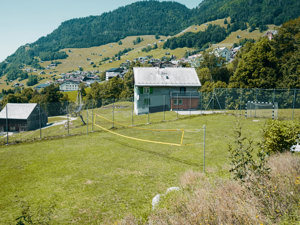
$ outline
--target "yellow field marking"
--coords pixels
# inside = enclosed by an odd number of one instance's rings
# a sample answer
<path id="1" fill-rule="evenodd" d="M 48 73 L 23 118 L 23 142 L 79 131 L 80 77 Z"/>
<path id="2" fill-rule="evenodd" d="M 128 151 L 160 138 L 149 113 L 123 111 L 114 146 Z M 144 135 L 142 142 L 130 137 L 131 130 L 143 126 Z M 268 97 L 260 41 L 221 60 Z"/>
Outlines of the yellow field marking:
<path id="1" fill-rule="evenodd" d="M 180 147 L 183 145 L 179 144 L 165 142 L 153 141 L 144 139 L 136 138 L 120 134 L 112 131 L 101 126 L 97 124 L 94 124 L 97 126 L 102 129 L 103 129 L 103 130 L 121 137 L 134 140 L 139 141 L 150 143 L 161 144 L 165 145 L 176 146 Z"/>
<path id="2" fill-rule="evenodd" d="M 182 130 L 181 145 L 183 144 L 184 133 L 184 130 Z"/>

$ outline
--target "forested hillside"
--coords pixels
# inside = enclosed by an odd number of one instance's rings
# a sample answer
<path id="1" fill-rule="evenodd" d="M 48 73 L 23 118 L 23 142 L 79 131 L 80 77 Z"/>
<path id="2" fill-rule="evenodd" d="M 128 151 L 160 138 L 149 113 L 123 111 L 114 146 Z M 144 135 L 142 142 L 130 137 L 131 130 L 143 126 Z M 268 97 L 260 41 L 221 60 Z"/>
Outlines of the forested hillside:
<path id="1" fill-rule="evenodd" d="M 65 48 L 79 48 L 103 45 L 111 42 L 115 42 L 127 36 L 136 35 L 158 34 L 167 36 L 176 34 L 192 24 L 199 24 L 220 18 L 231 17 L 230 25 L 227 30 L 227 34 L 240 28 L 244 29 L 248 27 L 261 27 L 263 30 L 265 24 L 281 24 L 293 18 L 300 16 L 300 1 L 296 0 L 283 1 L 281 0 L 204 0 L 196 9 L 189 9 L 183 5 L 175 2 L 161 2 L 152 0 L 137 2 L 101 15 L 74 19 L 63 22 L 59 27 L 46 37 L 42 37 L 34 43 L 22 46 L 12 55 L 8 57 L 4 62 L 0 63 L 0 76 L 11 74 L 9 79 L 21 78 L 25 78 L 29 75 L 19 70 L 26 64 L 38 69 L 42 69 L 39 63 L 40 60 L 50 60 L 63 59 L 68 57 L 67 53 L 58 51 Z M 202 34 L 200 35 L 189 35 L 181 38 L 179 47 L 188 46 L 183 44 L 185 38 L 189 39 L 194 47 L 200 47 L 210 42 L 217 41 L 213 34 Z M 226 35 L 223 31 L 219 30 L 219 34 Z M 202 41 L 195 41 L 196 37 Z M 176 48 L 175 44 L 172 48 Z"/>
<path id="2" fill-rule="evenodd" d="M 296 0 L 288 0 L 286 1 L 282 0 L 203 0 L 196 9 L 193 9 L 193 22 L 200 24 L 209 21 L 227 17 L 231 17 L 233 22 L 240 24 L 247 23 L 251 26 L 252 25 L 257 27 L 261 25 L 270 24 L 274 24 L 279 25 L 285 22 L 300 16 L 300 1 Z"/>
<path id="3" fill-rule="evenodd" d="M 208 52 L 204 52 L 204 60 L 198 69 L 198 73 L 203 85 L 202 87 L 202 91 L 212 91 L 213 88 L 270 88 L 300 88 L 300 18 L 284 23 L 273 40 L 270 40 L 265 36 L 255 43 L 248 41 L 241 50 L 237 56 L 229 66 L 225 64 L 218 58 Z"/>

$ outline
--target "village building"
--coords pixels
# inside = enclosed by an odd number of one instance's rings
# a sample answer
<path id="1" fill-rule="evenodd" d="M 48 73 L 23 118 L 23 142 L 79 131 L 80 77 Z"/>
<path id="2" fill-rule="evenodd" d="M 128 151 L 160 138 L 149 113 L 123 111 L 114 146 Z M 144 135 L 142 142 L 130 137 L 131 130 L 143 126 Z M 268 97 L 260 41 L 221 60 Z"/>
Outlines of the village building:
<path id="1" fill-rule="evenodd" d="M 100 82 L 100 80 L 99 76 L 85 76 L 82 81 L 88 86 L 89 86 L 94 83 L 96 82 Z"/>
<path id="2" fill-rule="evenodd" d="M 79 90 L 80 80 L 69 79 L 71 80 L 66 80 L 61 84 L 60 85 L 60 91 L 64 92 L 73 91 L 77 91 Z"/>
<path id="3" fill-rule="evenodd" d="M 123 75 L 124 69 L 122 68 L 113 68 L 106 71 L 106 81 L 115 77 L 122 77 Z"/>
<path id="4" fill-rule="evenodd" d="M 34 130 L 47 125 L 48 121 L 48 117 L 42 108 L 38 104 L 34 103 L 8 103 L 3 109 L 0 113 L 0 131 L 10 131 L 8 132 L 25 131 Z M 6 129 L 8 126 L 8 130 Z"/>
<path id="5" fill-rule="evenodd" d="M 231 56 L 231 52 L 228 48 L 224 47 L 220 47 L 222 48 L 218 48 L 214 49 L 214 53 L 216 57 L 220 57 L 224 58 L 227 62 L 230 61 Z"/>
<path id="6" fill-rule="evenodd" d="M 36 90 L 40 90 L 45 88 L 51 85 L 51 83 L 43 83 L 45 84 L 40 84 L 34 87 Z"/>
<path id="7" fill-rule="evenodd" d="M 161 111 L 174 110 L 181 110 L 196 109 L 198 108 L 199 100 L 198 88 L 200 88 L 201 84 L 194 68 L 168 68 L 146 67 L 139 67 L 134 69 L 134 110 L 136 115 Z"/>
<path id="8" fill-rule="evenodd" d="M 278 31 L 276 30 L 271 30 L 267 31 L 264 35 L 265 36 L 270 40 L 271 40 L 275 37 L 274 36 L 278 34 Z"/>

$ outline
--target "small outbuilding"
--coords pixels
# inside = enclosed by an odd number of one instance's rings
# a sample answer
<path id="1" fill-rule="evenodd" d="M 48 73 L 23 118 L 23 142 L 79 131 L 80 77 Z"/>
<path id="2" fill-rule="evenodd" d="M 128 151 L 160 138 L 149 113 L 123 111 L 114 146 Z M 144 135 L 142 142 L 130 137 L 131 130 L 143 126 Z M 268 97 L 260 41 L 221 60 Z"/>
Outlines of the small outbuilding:
<path id="1" fill-rule="evenodd" d="M 8 131 L 12 132 L 19 131 L 26 131 L 38 129 L 47 125 L 48 121 L 48 118 L 44 110 L 36 103 L 8 103 L 2 110 L 0 113 L 0 131 L 7 131 L 7 125 L 8 127 Z"/>
<path id="2" fill-rule="evenodd" d="M 194 68 L 168 68 L 146 67 L 134 68 L 134 110 L 137 115 L 141 114 L 171 110 L 180 110 L 197 109 L 199 105 L 199 97 L 198 90 L 201 86 L 198 76 Z"/>

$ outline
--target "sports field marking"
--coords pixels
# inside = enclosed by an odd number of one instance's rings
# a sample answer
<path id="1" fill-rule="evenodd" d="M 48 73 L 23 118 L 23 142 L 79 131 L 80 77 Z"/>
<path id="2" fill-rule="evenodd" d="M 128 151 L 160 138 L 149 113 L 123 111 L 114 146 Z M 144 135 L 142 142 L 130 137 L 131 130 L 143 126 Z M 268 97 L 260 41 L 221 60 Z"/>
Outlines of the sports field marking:
<path id="1" fill-rule="evenodd" d="M 178 146 L 178 147 L 182 146 L 182 144 L 178 144 L 165 142 L 153 141 L 144 139 L 136 138 L 120 134 L 105 128 L 97 124 L 94 124 L 97 126 L 102 129 L 103 129 L 103 130 L 121 137 L 134 140 L 139 141 L 151 143 L 160 144 L 174 146 Z"/>
<path id="2" fill-rule="evenodd" d="M 183 146 L 190 146 L 199 144 L 200 143 L 183 144 L 185 131 L 186 132 L 199 132 L 203 130 L 203 129 L 190 130 L 178 129 L 150 129 L 146 128 L 134 127 L 122 124 L 108 119 L 98 114 L 95 114 L 94 121 L 93 120 L 94 125 L 100 128 L 105 131 L 118 136 L 129 139 L 143 142 L 159 144 L 174 146 L 182 147 Z M 180 144 L 174 143 L 165 142 L 148 140 L 149 139 L 144 139 L 132 137 L 125 135 L 120 134 L 116 132 L 112 131 L 97 124 L 96 123 L 96 116 L 110 122 L 114 122 L 115 124 L 119 124 L 122 126 L 129 128 L 137 129 L 141 130 L 156 131 L 180 131 L 182 132 L 181 137 Z"/>

